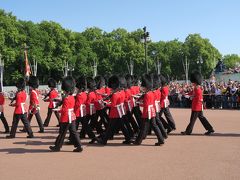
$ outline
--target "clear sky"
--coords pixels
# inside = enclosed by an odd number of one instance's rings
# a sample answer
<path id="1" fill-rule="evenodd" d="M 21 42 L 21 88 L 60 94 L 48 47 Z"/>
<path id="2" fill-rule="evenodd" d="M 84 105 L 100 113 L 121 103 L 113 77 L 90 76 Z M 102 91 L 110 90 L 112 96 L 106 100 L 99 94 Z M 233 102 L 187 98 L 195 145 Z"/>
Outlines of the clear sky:
<path id="1" fill-rule="evenodd" d="M 84 31 L 87 27 L 91 27 L 95 26 L 100 28 L 105 31 L 109 32 L 119 27 L 127 29 L 129 31 L 133 31 L 146 25 L 153 41 L 167 41 L 177 38 L 182 41 L 191 33 L 200 33 L 202 37 L 210 39 L 210 41 L 223 55 L 232 53 L 240 55 L 240 0 L 144 0 L 57 0 L 0 0 L 0 8 L 8 12 L 12 12 L 18 19 L 25 20 L 30 20 L 34 22 L 40 22 L 43 20 L 51 20 L 59 23 L 65 28 L 80 32 Z"/>

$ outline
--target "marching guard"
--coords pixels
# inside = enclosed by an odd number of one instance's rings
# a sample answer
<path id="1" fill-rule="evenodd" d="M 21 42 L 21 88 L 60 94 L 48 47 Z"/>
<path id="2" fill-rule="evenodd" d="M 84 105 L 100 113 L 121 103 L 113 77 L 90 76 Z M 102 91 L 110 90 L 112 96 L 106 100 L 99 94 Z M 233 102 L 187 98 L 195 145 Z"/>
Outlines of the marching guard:
<path id="1" fill-rule="evenodd" d="M 142 100 L 143 111 L 142 112 L 142 121 L 141 125 L 140 132 L 137 137 L 135 142 L 134 143 L 135 145 L 139 145 L 143 142 L 142 141 L 146 136 L 148 132 L 149 127 L 151 127 L 157 137 L 158 141 L 159 142 L 155 143 L 155 146 L 159 146 L 163 144 L 164 144 L 164 139 L 158 126 L 156 122 L 156 111 L 154 105 L 155 103 L 154 94 L 152 91 L 152 89 L 153 85 L 151 76 L 147 74 L 146 74 L 142 76 L 141 92 L 145 93 L 138 99 L 141 100 Z"/>
<path id="2" fill-rule="evenodd" d="M 48 86 L 50 89 L 49 93 L 45 96 L 43 100 L 46 102 L 49 102 L 48 110 L 46 119 L 45 119 L 44 123 L 44 127 L 48 127 L 52 114 L 53 110 L 57 107 L 57 102 L 54 101 L 54 98 L 55 100 L 58 96 L 58 93 L 56 89 L 56 81 L 53 79 L 51 77 L 48 81 Z M 59 111 L 54 111 L 54 113 L 59 123 L 60 119 L 60 116 L 58 112 Z"/>
<path id="3" fill-rule="evenodd" d="M 26 105 L 25 105 L 27 97 L 27 93 L 25 91 L 25 80 L 22 78 L 20 78 L 17 82 L 16 84 L 17 90 L 15 97 L 9 105 L 15 107 L 13 118 L 12 126 L 11 128 L 10 135 L 6 136 L 6 138 L 15 138 L 17 128 L 20 118 L 24 126 L 24 127 L 28 135 L 27 138 L 32 138 L 34 137 L 33 134 L 29 121 L 27 119 L 27 114 Z M 15 103 L 12 102 L 15 101 Z"/>
<path id="4" fill-rule="evenodd" d="M 4 134 L 5 133 L 9 133 L 9 126 L 4 114 L 4 108 L 5 100 L 4 93 L 2 92 L 0 92 L 0 118 L 4 126 L 5 130 Z"/>
<path id="5" fill-rule="evenodd" d="M 28 83 L 30 88 L 30 101 L 29 108 L 28 119 L 31 124 L 31 120 L 33 116 L 34 115 L 35 115 L 39 128 L 39 133 L 43 133 L 44 131 L 43 123 L 40 114 L 39 97 L 39 93 L 37 87 L 38 89 L 39 83 L 39 81 L 37 77 L 35 76 L 30 76 Z"/>
<path id="6" fill-rule="evenodd" d="M 194 89 L 191 96 L 192 96 L 192 110 L 191 114 L 190 121 L 185 131 L 181 132 L 182 135 L 189 135 L 191 134 L 195 123 L 198 117 L 204 128 L 208 131 L 204 134 L 207 135 L 209 135 L 213 133 L 214 133 L 214 129 L 203 114 L 203 95 L 201 87 L 202 80 L 202 76 L 200 72 L 196 71 L 195 70 L 192 74 L 191 72 L 190 80 L 192 83 L 194 87 Z"/>
<path id="7" fill-rule="evenodd" d="M 80 140 L 79 134 L 77 133 L 76 126 L 76 116 L 74 112 L 75 99 L 73 95 L 72 95 L 75 89 L 75 82 L 73 78 L 69 76 L 68 76 L 63 79 L 62 84 L 62 89 L 64 92 L 64 97 L 62 100 L 62 106 L 60 112 L 61 113 L 59 125 L 60 129 L 59 130 L 59 135 L 58 135 L 54 146 L 49 147 L 51 150 L 57 152 L 58 150 L 59 152 L 62 147 L 67 131 L 68 129 L 70 132 L 70 136 L 76 149 L 73 150 L 73 152 L 80 152 L 83 150 L 82 147 Z"/>

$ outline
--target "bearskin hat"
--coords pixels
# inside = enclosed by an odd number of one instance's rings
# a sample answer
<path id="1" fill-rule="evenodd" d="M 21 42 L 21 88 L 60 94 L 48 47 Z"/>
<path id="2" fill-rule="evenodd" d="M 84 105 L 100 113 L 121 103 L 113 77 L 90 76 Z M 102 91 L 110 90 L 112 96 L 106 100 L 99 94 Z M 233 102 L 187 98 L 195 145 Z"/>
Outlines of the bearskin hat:
<path id="1" fill-rule="evenodd" d="M 167 77 L 161 74 L 160 76 L 161 86 L 164 86 L 168 84 L 168 79 L 166 78 Z"/>
<path id="2" fill-rule="evenodd" d="M 29 86 L 35 89 L 39 87 L 39 81 L 37 77 L 35 76 L 30 76 L 28 83 Z"/>
<path id="3" fill-rule="evenodd" d="M 138 86 L 138 83 L 139 79 L 137 75 L 133 75 L 132 78 L 132 83 L 134 86 Z"/>
<path id="4" fill-rule="evenodd" d="M 99 75 L 95 77 L 94 80 L 95 80 L 97 89 L 99 89 L 103 87 L 104 85 L 105 87 L 105 81 L 104 77 L 103 77 Z"/>
<path id="5" fill-rule="evenodd" d="M 48 81 L 48 86 L 51 88 L 56 88 L 56 82 L 53 78 L 49 78 Z"/>
<path id="6" fill-rule="evenodd" d="M 16 87 L 20 90 L 24 90 L 26 85 L 25 79 L 23 78 L 19 78 L 16 84 Z"/>
<path id="7" fill-rule="evenodd" d="M 96 88 L 96 84 L 95 80 L 91 77 L 87 77 L 87 88 L 90 90 L 95 90 Z"/>
<path id="8" fill-rule="evenodd" d="M 197 85 L 201 85 L 202 81 L 202 76 L 200 72 L 198 71 L 193 71 L 190 76 L 190 80 L 192 83 L 196 83 Z"/>
<path id="9" fill-rule="evenodd" d="M 160 88 L 161 84 L 161 82 L 160 77 L 156 74 L 152 74 L 153 82 L 153 88 L 158 89 L 156 88 Z"/>
<path id="10" fill-rule="evenodd" d="M 132 85 L 132 76 L 129 74 L 128 73 L 125 77 L 127 84 L 127 88 L 130 88 Z"/>
<path id="11" fill-rule="evenodd" d="M 108 87 L 114 89 L 114 90 L 118 88 L 119 88 L 119 84 L 120 84 L 118 76 L 114 75 L 110 77 L 108 81 Z"/>
<path id="12" fill-rule="evenodd" d="M 75 89 L 75 81 L 73 77 L 72 76 L 68 76 L 64 78 L 62 82 L 62 90 L 67 91 L 65 92 L 73 93 Z"/>
<path id="13" fill-rule="evenodd" d="M 83 90 L 83 91 L 87 89 L 87 84 L 86 77 L 85 76 L 81 76 L 77 79 L 76 86 L 77 88 Z"/>
<path id="14" fill-rule="evenodd" d="M 152 77 L 148 74 L 144 74 L 141 79 L 142 83 L 141 84 L 142 87 L 146 87 L 148 89 L 152 89 L 153 88 L 153 84 Z"/>
<path id="15" fill-rule="evenodd" d="M 124 76 L 119 76 L 119 84 L 120 88 L 125 88 L 123 89 L 127 88 L 127 82 Z"/>

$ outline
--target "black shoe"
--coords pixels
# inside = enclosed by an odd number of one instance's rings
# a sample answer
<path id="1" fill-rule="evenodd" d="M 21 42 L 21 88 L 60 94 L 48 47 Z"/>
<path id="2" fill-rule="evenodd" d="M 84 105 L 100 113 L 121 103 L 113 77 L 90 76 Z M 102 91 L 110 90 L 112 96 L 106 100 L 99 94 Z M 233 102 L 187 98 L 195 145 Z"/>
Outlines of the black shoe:
<path id="1" fill-rule="evenodd" d="M 98 139 L 94 138 L 88 143 L 90 144 L 94 144 L 97 140 Z"/>
<path id="2" fill-rule="evenodd" d="M 164 139 L 167 139 L 169 137 L 167 136 L 169 135 L 165 134 L 163 135 Z"/>
<path id="3" fill-rule="evenodd" d="M 137 141 L 133 142 L 134 145 L 141 145 L 141 143 Z"/>
<path id="4" fill-rule="evenodd" d="M 34 135 L 32 134 L 30 135 L 28 135 L 27 138 L 34 138 Z"/>
<path id="5" fill-rule="evenodd" d="M 9 135 L 5 137 L 8 139 L 16 138 L 14 137 L 16 136 Z"/>
<path id="6" fill-rule="evenodd" d="M 68 141 L 63 144 L 67 145 L 73 145 L 73 142 L 69 141 Z"/>
<path id="7" fill-rule="evenodd" d="M 56 127 L 60 127 L 59 123 L 57 126 L 56 124 Z"/>
<path id="8" fill-rule="evenodd" d="M 85 135 L 81 134 L 80 135 L 80 139 L 85 139 L 86 138 Z"/>
<path id="9" fill-rule="evenodd" d="M 83 150 L 83 148 L 81 147 L 77 147 L 77 148 L 72 151 L 75 152 L 82 152 Z"/>
<path id="10" fill-rule="evenodd" d="M 155 146 L 160 146 L 164 144 L 164 142 L 159 142 L 155 143 Z"/>
<path id="11" fill-rule="evenodd" d="M 206 135 L 210 135 L 216 131 L 212 130 L 214 129 L 210 130 L 204 133 Z"/>
<path id="12" fill-rule="evenodd" d="M 126 140 L 121 143 L 123 144 L 129 144 L 134 143 L 130 140 Z"/>
<path id="13" fill-rule="evenodd" d="M 18 131 L 22 132 L 26 132 L 26 129 L 21 129 Z"/>
<path id="14" fill-rule="evenodd" d="M 174 130 L 170 128 L 168 129 L 167 130 L 167 134 L 171 133 L 171 132 Z"/>
<path id="15" fill-rule="evenodd" d="M 7 134 L 11 131 L 7 130 L 4 132 L 3 133 Z"/>
<path id="16" fill-rule="evenodd" d="M 59 152 L 60 150 L 61 149 L 55 146 L 49 146 L 49 149 L 54 152 Z"/>
<path id="17" fill-rule="evenodd" d="M 44 129 L 40 130 L 39 129 L 38 133 L 44 133 Z"/>
<path id="18" fill-rule="evenodd" d="M 102 138 L 96 138 L 97 143 L 102 145 L 106 145 L 107 143 L 102 140 Z"/>
<path id="19" fill-rule="evenodd" d="M 185 131 L 181 132 L 182 135 L 190 135 L 190 133 L 188 133 Z"/>
<path id="20" fill-rule="evenodd" d="M 48 127 L 48 125 L 44 124 L 43 125 L 44 127 Z"/>

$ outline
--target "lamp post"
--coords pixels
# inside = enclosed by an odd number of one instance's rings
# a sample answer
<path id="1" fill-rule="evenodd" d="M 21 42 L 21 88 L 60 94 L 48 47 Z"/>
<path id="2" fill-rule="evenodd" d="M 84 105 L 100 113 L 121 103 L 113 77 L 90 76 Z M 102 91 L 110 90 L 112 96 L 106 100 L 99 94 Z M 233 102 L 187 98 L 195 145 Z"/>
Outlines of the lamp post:
<path id="1" fill-rule="evenodd" d="M 182 59 L 182 63 L 184 70 L 186 83 L 188 84 L 188 80 L 189 68 L 189 61 L 186 55 L 184 57 L 184 53 L 182 52 L 181 51 Z"/>
<path id="2" fill-rule="evenodd" d="M 203 60 L 201 55 L 199 55 L 197 61 L 197 63 L 199 68 L 200 74 L 201 72 L 201 65 L 203 64 Z"/>
<path id="3" fill-rule="evenodd" d="M 157 59 L 157 53 L 158 55 L 157 51 L 153 50 L 152 52 L 153 58 L 155 62 L 155 66 L 157 74 L 160 75 L 161 71 L 161 61 Z"/>
<path id="4" fill-rule="evenodd" d="M 145 59 L 147 74 L 149 70 L 148 68 L 147 55 L 147 43 L 149 40 L 149 32 L 147 32 L 146 27 L 145 25 L 143 29 L 144 33 L 142 35 L 142 39 L 140 40 L 142 40 L 144 44 L 144 49 Z"/>
<path id="5" fill-rule="evenodd" d="M 74 71 L 74 66 L 70 65 L 72 66 L 68 66 L 68 71 L 70 71 L 70 76 L 72 76 L 72 72 Z"/>

